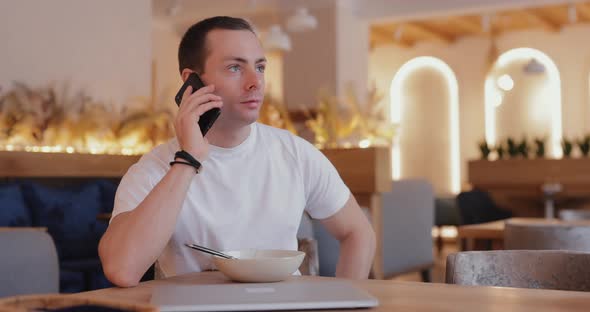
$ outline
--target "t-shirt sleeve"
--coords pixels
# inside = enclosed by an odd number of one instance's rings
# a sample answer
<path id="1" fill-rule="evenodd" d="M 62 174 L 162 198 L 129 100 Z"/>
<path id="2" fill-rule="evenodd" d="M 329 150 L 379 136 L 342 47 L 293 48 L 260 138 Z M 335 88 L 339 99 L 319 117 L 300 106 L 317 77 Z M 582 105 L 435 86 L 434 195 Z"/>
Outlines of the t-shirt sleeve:
<path id="1" fill-rule="evenodd" d="M 304 184 L 306 203 L 305 209 L 313 219 L 324 219 L 330 217 L 342 208 L 346 203 L 350 195 L 350 191 L 343 181 L 335 168 L 322 152 L 305 140 L 298 138 L 299 144 L 300 160 Z"/>
<path id="2" fill-rule="evenodd" d="M 149 160 L 147 161 L 141 161 L 131 166 L 123 177 L 117 189 L 111 220 L 117 215 L 121 213 L 130 211 L 136 208 L 147 196 L 156 185 L 154 175 L 158 173 L 153 171 L 159 171 L 157 167 L 152 168 L 152 170 L 147 169 L 147 163 L 152 162 Z"/>

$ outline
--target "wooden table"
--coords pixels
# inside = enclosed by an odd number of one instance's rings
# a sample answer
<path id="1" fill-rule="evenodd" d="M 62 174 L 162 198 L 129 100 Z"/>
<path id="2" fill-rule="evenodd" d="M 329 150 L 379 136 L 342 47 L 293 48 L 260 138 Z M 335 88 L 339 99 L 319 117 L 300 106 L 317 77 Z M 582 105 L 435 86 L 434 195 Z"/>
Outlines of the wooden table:
<path id="1" fill-rule="evenodd" d="M 554 196 L 557 201 L 563 203 L 563 207 L 588 205 L 590 201 L 590 157 L 564 158 L 559 159 L 541 158 L 530 158 L 503 159 L 491 161 L 485 160 L 469 160 L 467 166 L 468 183 L 473 187 L 489 192 L 497 205 L 512 212 L 514 216 L 525 217 L 540 217 L 544 215 L 544 207 L 546 203 L 546 198 L 542 189 L 545 183 L 559 183 L 563 188 Z"/>
<path id="2" fill-rule="evenodd" d="M 505 220 L 499 220 L 501 221 L 496 221 L 484 223 L 458 226 L 457 237 L 460 243 L 460 251 L 481 250 L 502 249 L 503 245 L 503 240 Z"/>
<path id="3" fill-rule="evenodd" d="M 522 311 L 587 311 L 590 306 L 590 293 L 584 292 L 487 287 L 473 287 L 431 283 L 401 282 L 386 280 L 362 280 L 351 282 L 379 299 L 380 303 L 379 307 L 366 311 L 509 311 L 513 312 Z M 158 285 L 177 284 L 209 284 L 230 283 L 220 272 L 204 272 L 202 273 L 193 273 L 162 280 L 145 282 L 133 288 L 113 288 L 77 294 L 73 296 L 88 296 L 99 299 L 117 299 L 140 303 L 145 303 L 149 302 L 154 287 Z M 288 282 L 296 282 L 300 280 L 327 280 L 332 278 L 304 276 L 291 278 Z"/>
<path id="4" fill-rule="evenodd" d="M 460 248 L 462 251 L 477 250 L 494 250 L 503 249 L 505 221 L 518 224 L 586 224 L 590 225 L 590 221 L 565 221 L 557 219 L 533 218 L 510 218 L 508 219 L 484 223 L 460 226 L 458 228 L 458 238 L 461 244 Z"/>

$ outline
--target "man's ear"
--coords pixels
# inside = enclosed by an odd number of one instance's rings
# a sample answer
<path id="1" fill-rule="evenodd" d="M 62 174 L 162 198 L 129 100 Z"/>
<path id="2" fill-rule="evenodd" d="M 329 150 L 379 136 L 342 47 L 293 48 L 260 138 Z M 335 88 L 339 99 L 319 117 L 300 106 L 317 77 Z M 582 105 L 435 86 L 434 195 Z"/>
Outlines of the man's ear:
<path id="1" fill-rule="evenodd" d="M 193 70 L 186 68 L 185 67 L 182 71 L 181 76 L 182 81 L 185 82 L 188 78 L 190 74 L 194 72 Z"/>

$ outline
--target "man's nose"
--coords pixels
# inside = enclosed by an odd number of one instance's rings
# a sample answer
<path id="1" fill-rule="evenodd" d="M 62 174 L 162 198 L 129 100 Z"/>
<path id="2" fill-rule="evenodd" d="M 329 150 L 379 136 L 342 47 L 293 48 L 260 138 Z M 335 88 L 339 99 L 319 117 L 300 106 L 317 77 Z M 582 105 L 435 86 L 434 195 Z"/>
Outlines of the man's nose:
<path id="1" fill-rule="evenodd" d="M 262 80 L 256 72 L 252 70 L 249 70 L 247 74 L 246 83 L 246 90 L 255 90 L 259 89 L 262 83 Z"/>

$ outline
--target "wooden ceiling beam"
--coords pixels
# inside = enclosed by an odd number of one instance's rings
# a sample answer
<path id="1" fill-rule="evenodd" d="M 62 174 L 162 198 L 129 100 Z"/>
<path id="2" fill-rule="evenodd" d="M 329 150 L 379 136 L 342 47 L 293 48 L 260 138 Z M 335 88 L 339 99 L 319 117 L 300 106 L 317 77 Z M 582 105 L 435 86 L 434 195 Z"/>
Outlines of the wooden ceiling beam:
<path id="1" fill-rule="evenodd" d="M 480 23 L 477 23 L 467 19 L 464 17 L 453 17 L 448 19 L 450 23 L 451 23 L 456 26 L 462 30 L 467 32 L 471 34 L 478 34 L 483 32 L 482 27 Z"/>
<path id="2" fill-rule="evenodd" d="M 396 40 L 393 32 L 391 32 L 387 29 L 381 28 L 383 27 L 373 26 L 371 29 L 372 36 L 379 42 L 384 43 L 391 43 L 403 46 L 404 47 L 409 47 L 411 46 L 407 41 L 403 40 Z M 401 26 L 396 26 L 399 27 Z"/>
<path id="3" fill-rule="evenodd" d="M 539 24 L 544 28 L 549 31 L 556 32 L 560 30 L 560 27 L 537 13 L 531 10 L 524 10 L 517 13 L 520 14 L 526 18 Z"/>
<path id="4" fill-rule="evenodd" d="M 451 43 L 454 39 L 450 37 L 449 36 L 425 27 L 421 25 L 414 23 L 405 23 L 403 27 L 407 29 L 415 32 L 427 37 L 436 39 L 442 41 L 446 43 Z"/>
<path id="5" fill-rule="evenodd" d="M 587 5 L 586 3 L 578 3 L 576 6 L 577 12 L 580 17 L 587 21 L 590 21 L 590 9 Z"/>

